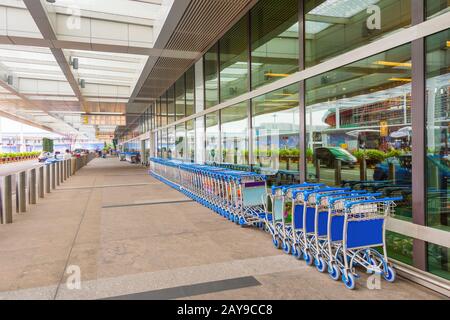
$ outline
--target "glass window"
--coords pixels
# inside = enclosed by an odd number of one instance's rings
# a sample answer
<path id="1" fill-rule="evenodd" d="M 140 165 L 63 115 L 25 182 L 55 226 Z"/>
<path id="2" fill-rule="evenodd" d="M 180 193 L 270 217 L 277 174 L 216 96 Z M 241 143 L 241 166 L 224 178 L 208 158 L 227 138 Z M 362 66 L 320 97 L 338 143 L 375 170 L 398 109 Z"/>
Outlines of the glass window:
<path id="1" fill-rule="evenodd" d="M 386 231 L 386 244 L 388 255 L 389 257 L 409 265 L 413 265 L 413 239 L 404 235 L 389 231 Z"/>
<path id="2" fill-rule="evenodd" d="M 167 105 L 167 91 L 161 98 L 161 120 L 162 118 L 161 126 L 165 126 L 168 125 L 168 118 L 167 114 L 168 110 Z"/>
<path id="3" fill-rule="evenodd" d="M 444 247 L 430 243 L 427 244 L 428 250 L 428 271 L 431 273 L 446 279 L 450 281 L 450 265 L 449 260 L 450 252 L 450 248 Z"/>
<path id="4" fill-rule="evenodd" d="M 313 0 L 305 0 L 305 36 L 306 40 L 305 53 L 305 64 L 307 68 L 350 50 L 369 43 L 385 35 L 390 35 L 393 31 L 409 26 L 411 22 L 411 0 L 342 0 L 338 1 L 332 0 L 321 1 Z"/>
<path id="5" fill-rule="evenodd" d="M 396 208 L 396 217 L 410 220 L 411 216 L 412 142 L 411 115 L 411 52 L 410 43 L 387 51 L 306 80 L 307 178 L 312 181 L 320 181 L 329 185 L 340 185 L 346 180 L 349 187 L 381 191 L 387 196 L 402 195 L 405 200 Z"/>
<path id="6" fill-rule="evenodd" d="M 186 154 L 186 159 L 191 162 L 195 162 L 195 146 L 196 142 L 195 137 L 196 132 L 195 131 L 195 120 L 190 120 L 186 122 L 187 135 Z"/>
<path id="7" fill-rule="evenodd" d="M 219 163 L 219 141 L 220 137 L 219 133 L 219 117 L 218 112 L 214 112 L 206 115 L 205 118 L 206 127 L 205 131 L 206 141 L 206 163 Z"/>
<path id="8" fill-rule="evenodd" d="M 252 119 L 253 123 L 253 151 L 254 169 L 262 171 L 273 178 L 268 180 L 270 184 L 274 183 L 274 179 L 278 179 L 278 183 L 288 184 L 297 181 L 299 177 L 299 158 L 300 154 L 299 145 L 299 114 L 298 85 L 296 84 L 280 90 L 275 91 L 254 99 L 252 109 L 253 115 Z"/>
<path id="9" fill-rule="evenodd" d="M 161 115 L 161 98 L 158 98 L 156 101 L 156 125 L 158 128 L 161 127 L 162 122 Z"/>
<path id="10" fill-rule="evenodd" d="M 176 129 L 175 150 L 176 150 L 175 154 L 175 158 L 181 160 L 185 159 L 186 153 L 185 155 L 186 142 L 186 138 L 185 123 L 178 125 L 177 124 Z"/>
<path id="11" fill-rule="evenodd" d="M 194 114 L 195 112 L 195 65 L 194 65 L 185 73 L 186 79 L 186 116 L 190 116 Z"/>
<path id="12" fill-rule="evenodd" d="M 426 16 L 429 18 L 446 13 L 446 12 L 450 11 L 450 0 L 426 0 Z"/>
<path id="13" fill-rule="evenodd" d="M 168 130 L 164 129 L 161 132 L 161 148 L 162 158 L 166 159 L 169 158 L 168 140 L 167 131 Z"/>
<path id="14" fill-rule="evenodd" d="M 244 102 L 221 110 L 221 126 L 222 148 L 222 154 L 221 163 L 231 164 L 248 165 L 249 163 L 248 136 L 248 106 L 247 102 Z"/>
<path id="15" fill-rule="evenodd" d="M 167 131 L 167 158 L 169 159 L 173 159 L 176 155 L 176 144 L 175 127 L 169 127 Z"/>
<path id="16" fill-rule="evenodd" d="M 427 175 L 427 224 L 432 227 L 450 231 L 450 183 L 449 179 L 450 175 L 450 136 L 449 132 L 450 124 L 450 74 L 449 70 L 450 60 L 450 29 L 443 32 L 430 36 L 426 40 L 426 82 L 427 92 L 426 96 L 427 122 Z"/>
<path id="17" fill-rule="evenodd" d="M 220 101 L 222 102 L 234 97 L 238 96 L 248 91 L 248 36 L 248 16 L 246 15 L 229 30 L 220 40 L 219 46 L 220 50 Z"/>
<path id="18" fill-rule="evenodd" d="M 185 93 L 185 80 L 184 75 L 176 82 L 175 86 L 176 102 L 176 120 L 179 120 L 185 117 L 186 100 Z"/>
<path id="19" fill-rule="evenodd" d="M 175 120 L 175 89 L 173 84 L 167 91 L 167 112 L 168 124 L 170 124 L 174 122 Z"/>
<path id="20" fill-rule="evenodd" d="M 218 66 L 218 44 L 215 44 L 204 56 L 204 72 L 205 86 L 204 84 L 205 92 L 205 110 L 218 104 L 219 102 Z"/>
<path id="21" fill-rule="evenodd" d="M 298 0 L 284 0 L 282 7 L 279 0 L 262 0 L 257 3 L 251 12 L 251 19 L 252 61 L 251 65 L 252 71 L 252 87 L 253 89 L 281 78 L 298 71 L 299 61 L 299 44 L 298 5 Z"/>

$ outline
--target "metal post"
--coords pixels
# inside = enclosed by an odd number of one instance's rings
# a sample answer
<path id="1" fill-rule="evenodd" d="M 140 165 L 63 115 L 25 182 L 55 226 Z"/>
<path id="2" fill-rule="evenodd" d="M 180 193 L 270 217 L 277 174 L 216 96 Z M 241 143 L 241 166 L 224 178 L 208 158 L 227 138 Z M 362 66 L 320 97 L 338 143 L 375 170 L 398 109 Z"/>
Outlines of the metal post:
<path id="1" fill-rule="evenodd" d="M 42 165 L 38 170 L 38 188 L 39 198 L 44 198 L 45 194 L 45 183 L 44 172 L 44 168 Z"/>
<path id="2" fill-rule="evenodd" d="M 389 163 L 388 174 L 388 179 L 392 181 L 392 184 L 395 184 L 396 182 L 396 171 L 395 164 L 393 163 Z"/>
<path id="3" fill-rule="evenodd" d="M 56 167 L 55 163 L 51 163 L 51 187 L 52 189 L 56 189 Z"/>
<path id="4" fill-rule="evenodd" d="M 63 162 L 59 162 L 60 172 L 60 182 L 61 184 L 64 183 L 64 169 Z"/>
<path id="5" fill-rule="evenodd" d="M 341 171 L 342 167 L 342 165 L 341 160 L 337 159 L 335 161 L 335 185 L 340 186 L 342 181 Z"/>
<path id="6" fill-rule="evenodd" d="M 17 195 L 19 200 L 18 205 L 19 203 L 19 212 L 23 213 L 26 212 L 27 208 L 25 207 L 27 206 L 26 201 L 26 171 L 23 171 L 19 173 L 19 180 L 18 187 L 19 185 L 18 195 Z"/>
<path id="7" fill-rule="evenodd" d="M 45 192 L 47 193 L 51 193 L 51 169 L 50 165 L 46 165 L 45 168 Z"/>
<path id="8" fill-rule="evenodd" d="M 13 211 L 12 188 L 12 177 L 13 176 L 9 175 L 3 177 L 2 186 L 0 196 L 1 194 L 1 200 L 0 198 L 1 206 L 0 204 L 1 210 L 1 216 L 0 216 L 2 225 L 3 224 L 9 224 L 13 222 Z"/>
<path id="9" fill-rule="evenodd" d="M 37 194 L 36 181 L 37 183 L 36 169 L 32 169 L 30 170 L 29 185 L 29 203 L 32 204 L 36 204 L 37 202 Z"/>
<path id="10" fill-rule="evenodd" d="M 320 182 L 320 159 L 316 158 L 315 161 L 315 169 L 316 181 L 319 182 Z"/>
<path id="11" fill-rule="evenodd" d="M 60 162 L 56 162 L 55 164 L 56 168 L 55 171 L 56 169 L 56 185 L 59 186 L 60 184 Z"/>
<path id="12" fill-rule="evenodd" d="M 367 181 L 367 162 L 365 156 L 363 156 L 362 160 L 361 158 L 360 169 L 360 180 L 363 181 Z"/>

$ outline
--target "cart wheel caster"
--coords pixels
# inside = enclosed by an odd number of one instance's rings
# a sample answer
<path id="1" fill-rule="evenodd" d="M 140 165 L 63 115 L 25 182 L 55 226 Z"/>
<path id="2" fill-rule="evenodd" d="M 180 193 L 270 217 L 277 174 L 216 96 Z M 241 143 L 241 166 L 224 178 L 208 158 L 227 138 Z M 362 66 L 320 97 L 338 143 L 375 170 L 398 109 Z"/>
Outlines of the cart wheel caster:
<path id="1" fill-rule="evenodd" d="M 303 253 L 303 257 L 307 265 L 310 265 L 308 266 L 312 265 L 313 261 L 312 257 L 311 256 L 308 252 L 304 251 Z"/>
<path id="2" fill-rule="evenodd" d="M 396 273 L 394 269 L 390 266 L 388 266 L 386 272 L 383 276 L 386 281 L 391 283 L 395 281 L 396 277 Z"/>
<path id="3" fill-rule="evenodd" d="M 335 264 L 330 265 L 328 267 L 328 272 L 331 279 L 335 281 L 338 281 L 340 277 L 340 272 L 338 268 Z"/>
<path id="4" fill-rule="evenodd" d="M 285 241 L 283 241 L 282 244 L 282 248 L 284 253 L 286 254 L 290 254 L 291 248 L 289 243 Z"/>
<path id="5" fill-rule="evenodd" d="M 321 257 L 317 258 L 319 259 L 315 258 L 314 261 L 315 265 L 317 270 L 321 273 L 325 272 L 326 268 L 326 265 Z"/>
<path id="6" fill-rule="evenodd" d="M 348 274 L 346 277 L 344 273 L 342 276 L 342 280 L 347 289 L 353 290 L 355 287 L 355 279 L 353 275 L 354 274 L 348 273 Z"/>
<path id="7" fill-rule="evenodd" d="M 274 237 L 272 241 L 274 246 L 276 249 L 280 249 L 281 247 L 281 242 L 278 237 Z"/>

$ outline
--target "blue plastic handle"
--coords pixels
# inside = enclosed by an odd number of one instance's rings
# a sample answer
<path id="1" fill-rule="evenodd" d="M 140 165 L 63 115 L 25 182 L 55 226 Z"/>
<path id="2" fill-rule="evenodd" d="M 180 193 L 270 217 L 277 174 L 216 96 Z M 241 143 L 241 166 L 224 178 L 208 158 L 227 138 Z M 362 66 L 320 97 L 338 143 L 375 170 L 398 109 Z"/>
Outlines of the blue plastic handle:
<path id="1" fill-rule="evenodd" d="M 343 200 L 350 199 L 360 196 L 361 197 L 367 197 L 367 198 L 371 197 L 375 198 L 384 195 L 381 193 L 360 193 L 362 194 L 357 194 L 345 196 L 333 198 L 332 197 L 329 201 L 330 205 L 334 204 L 335 202 Z"/>
<path id="2" fill-rule="evenodd" d="M 354 205 L 370 203 L 381 203 L 390 202 L 399 201 L 403 200 L 403 197 L 394 197 L 390 198 L 385 198 L 369 200 L 364 200 L 352 202 L 350 201 L 346 201 L 344 204 L 345 208 L 348 209 L 352 206 Z"/>

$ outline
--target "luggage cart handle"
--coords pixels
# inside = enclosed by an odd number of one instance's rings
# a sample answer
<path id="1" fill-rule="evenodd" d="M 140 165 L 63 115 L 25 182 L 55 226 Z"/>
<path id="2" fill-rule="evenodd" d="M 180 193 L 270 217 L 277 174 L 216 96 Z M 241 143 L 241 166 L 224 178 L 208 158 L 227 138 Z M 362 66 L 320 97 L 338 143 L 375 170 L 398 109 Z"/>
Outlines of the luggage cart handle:
<path id="1" fill-rule="evenodd" d="M 343 196 L 349 195 L 347 196 L 356 195 L 354 196 L 365 194 L 367 193 L 367 191 L 361 190 L 354 190 L 352 191 L 347 191 L 349 192 L 343 191 L 345 192 L 341 192 L 330 194 L 318 194 L 317 197 L 316 196 L 318 203 L 322 198 L 326 197 L 330 197 Z"/>
<path id="2" fill-rule="evenodd" d="M 367 193 L 362 193 L 358 194 L 339 197 L 335 198 L 331 198 L 329 201 L 330 205 L 333 205 L 335 202 L 354 198 L 358 196 L 370 198 L 368 197 L 372 197 L 375 198 L 384 195 L 381 193 L 369 193 L 365 192 Z M 374 200 L 376 199 L 372 199 Z"/>
<path id="3" fill-rule="evenodd" d="M 292 189 L 304 187 L 313 187 L 311 188 L 318 187 L 322 187 L 326 185 L 324 184 L 319 183 L 319 184 L 304 183 L 302 184 L 291 185 L 285 186 L 272 186 L 272 194 L 275 194 L 277 190 L 282 190 L 283 194 L 284 193 L 289 190 Z"/>
<path id="4" fill-rule="evenodd" d="M 373 203 L 385 203 L 398 201 L 402 201 L 403 199 L 403 197 L 394 197 L 390 198 L 386 198 L 369 200 L 353 201 L 355 202 L 349 201 L 344 204 L 344 205 L 346 209 L 348 209 L 352 207 L 353 205 Z"/>

